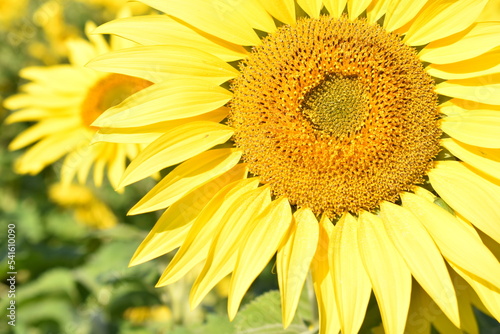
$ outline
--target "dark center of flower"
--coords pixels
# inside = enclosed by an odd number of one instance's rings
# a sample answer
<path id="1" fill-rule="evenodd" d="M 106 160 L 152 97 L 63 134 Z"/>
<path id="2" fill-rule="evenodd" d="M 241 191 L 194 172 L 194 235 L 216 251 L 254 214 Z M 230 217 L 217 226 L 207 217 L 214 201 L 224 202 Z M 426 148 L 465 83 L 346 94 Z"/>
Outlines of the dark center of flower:
<path id="1" fill-rule="evenodd" d="M 358 131 L 362 128 L 363 122 L 369 111 L 369 97 L 366 93 L 363 84 L 355 77 L 345 77 L 337 75 L 331 75 L 326 77 L 321 83 L 310 91 L 305 97 L 302 106 L 304 115 L 311 121 L 316 129 L 329 133 L 337 137 L 342 137 L 347 136 Z"/>
<path id="2" fill-rule="evenodd" d="M 106 110 L 120 103 L 133 94 L 151 85 L 152 83 L 143 79 L 120 74 L 116 74 L 112 73 L 104 77 L 95 83 L 89 90 L 86 97 L 83 102 L 81 108 L 81 115 L 83 124 L 92 129 L 97 129 L 90 125 Z"/>
<path id="3" fill-rule="evenodd" d="M 423 177 L 432 166 L 434 158 L 439 151 L 440 130 L 436 95 L 432 78 L 426 73 L 414 49 L 404 44 L 399 37 L 363 20 L 351 21 L 344 17 L 339 19 L 324 16 L 318 19 L 300 19 L 295 26 L 283 26 L 264 40 L 241 65 L 241 74 L 233 83 L 234 97 L 232 101 L 229 122 L 235 129 L 234 142 L 242 150 L 250 171 L 270 186 L 275 196 L 284 196 L 299 207 L 309 207 L 317 214 L 325 213 L 332 218 L 348 211 L 356 214 L 362 210 L 374 211 L 382 201 L 396 201 L 402 191 L 411 190 L 415 184 L 423 182 Z"/>

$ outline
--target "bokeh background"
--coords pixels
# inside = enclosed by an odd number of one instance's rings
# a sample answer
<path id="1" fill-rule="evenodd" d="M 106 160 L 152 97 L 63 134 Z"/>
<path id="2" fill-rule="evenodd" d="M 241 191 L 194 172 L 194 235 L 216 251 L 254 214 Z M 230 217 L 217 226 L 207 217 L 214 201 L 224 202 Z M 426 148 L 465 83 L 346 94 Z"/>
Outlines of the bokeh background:
<path id="1" fill-rule="evenodd" d="M 172 255 L 168 255 L 129 269 L 128 263 L 133 253 L 158 218 L 158 212 L 127 217 L 126 212 L 156 183 L 151 179 L 128 186 L 123 194 L 116 193 L 108 183 L 97 189 L 91 185 L 75 186 L 68 191 L 58 187 L 60 163 L 56 163 L 34 176 L 14 174 L 12 167 L 14 162 L 24 151 L 9 151 L 7 147 L 14 137 L 30 125 L 23 123 L 7 125 L 3 123 L 9 112 L 1 105 L 3 100 L 18 91 L 19 86 L 24 83 L 17 73 L 26 66 L 49 66 L 68 62 L 65 41 L 73 37 L 84 37 L 84 26 L 87 21 L 92 21 L 99 25 L 114 18 L 127 0 L 0 0 L 0 275 L 1 279 L 0 288 L 0 333 L 38 334 L 59 333 L 85 334 L 116 333 L 236 333 L 245 327 L 245 323 L 260 306 L 256 301 L 246 307 L 241 317 L 229 324 L 226 314 L 227 279 L 222 281 L 197 309 L 190 311 L 188 304 L 189 289 L 196 274 L 168 287 L 154 288 L 156 282 Z M 7 278 L 7 228 L 8 224 L 15 224 L 16 236 L 16 327 L 9 326 L 4 315 L 9 302 Z M 277 288 L 275 272 L 269 266 L 254 284 L 244 303 L 260 295 L 260 303 L 269 305 L 280 299 L 275 292 L 266 293 Z M 371 302 L 363 329 L 363 333 L 381 333 L 380 318 L 375 302 Z M 477 317 L 481 333 L 500 333 L 499 323 L 477 311 Z M 314 309 L 305 294 L 299 314 L 305 324 L 314 322 Z M 483 15 L 483 20 L 500 20 L 500 0 L 490 2 Z M 146 14 L 151 10 L 139 3 L 128 3 L 134 15 Z M 279 304 L 265 315 L 280 324 Z M 269 333 L 299 333 L 304 328 L 297 326 L 287 331 L 277 329 Z"/>

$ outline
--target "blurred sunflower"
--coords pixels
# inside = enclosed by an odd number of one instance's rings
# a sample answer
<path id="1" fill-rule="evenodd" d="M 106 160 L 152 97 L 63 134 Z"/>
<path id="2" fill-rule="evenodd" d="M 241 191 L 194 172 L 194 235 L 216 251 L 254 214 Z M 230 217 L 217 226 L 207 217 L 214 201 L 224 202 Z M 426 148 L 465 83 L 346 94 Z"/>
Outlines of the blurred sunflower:
<path id="1" fill-rule="evenodd" d="M 25 10 L 28 4 L 28 0 L 3 0 L 0 4 L 0 22 L 2 25 L 2 29 L 8 30 L 12 24 L 12 23 L 21 18 L 25 14 Z"/>
<path id="2" fill-rule="evenodd" d="M 70 64 L 41 67 L 28 67 L 21 70 L 20 77 L 31 81 L 21 87 L 21 93 L 11 96 L 4 101 L 5 107 L 14 110 L 19 109 L 11 114 L 6 120 L 7 124 L 27 121 L 36 123 L 20 134 L 10 143 L 9 149 L 17 150 L 35 143 L 15 163 L 15 171 L 22 174 L 37 174 L 44 168 L 65 156 L 61 169 L 61 178 L 66 184 L 76 176 L 80 183 L 84 183 L 92 166 L 94 183 L 99 187 L 102 183 L 105 167 L 108 167 L 108 176 L 112 185 L 116 187 L 125 168 L 126 159 L 135 157 L 140 146 L 136 144 L 97 143 L 89 146 L 96 129 L 90 125 L 103 111 L 119 103 L 127 97 L 151 84 L 148 80 L 117 74 L 99 73 L 84 67 L 87 62 L 97 55 L 124 47 L 131 43 L 113 36 L 110 46 L 102 36 L 89 36 L 90 42 L 82 39 L 72 39 L 67 42 Z M 86 27 L 87 34 L 96 27 L 90 23 Z"/>
<path id="3" fill-rule="evenodd" d="M 470 304 L 459 298 L 450 275 L 458 274 L 476 291 L 483 308 L 500 320 L 500 265 L 492 251 L 500 241 L 500 97 L 500 23 L 476 21 L 488 0 L 384 1 L 291 0 L 261 1 L 146 0 L 142 1 L 167 14 L 117 20 L 99 27 L 97 32 L 116 34 L 143 45 L 103 55 L 92 61 L 91 68 L 153 79 L 155 84 L 101 115 L 94 124 L 102 128 L 100 140 L 134 142 L 162 132 L 128 167 L 120 184 L 125 186 L 169 166 L 179 165 L 130 210 L 134 214 L 168 208 L 133 256 L 131 265 L 137 265 L 180 247 L 157 284 L 161 286 L 177 281 L 199 262 L 205 266 L 192 287 L 190 301 L 193 308 L 224 277 L 232 272 L 227 313 L 233 319 L 247 289 L 276 253 L 284 327 L 292 321 L 307 274 L 311 271 L 318 303 L 321 333 L 357 333 L 361 326 L 372 290 L 376 296 L 386 333 L 404 333 L 411 301 L 425 293 L 456 328 L 466 328 L 464 317 L 472 313 Z M 408 322 L 408 331 L 428 333 L 431 326 L 418 327 Z M 412 276 L 417 285 L 412 294 Z M 239 71 L 230 65 L 238 62 Z"/>
<path id="4" fill-rule="evenodd" d="M 96 196 L 94 194 L 89 188 L 83 185 L 56 183 L 49 188 L 49 196 L 51 200 L 62 207 L 73 210 L 76 220 L 90 227 L 97 229 L 106 229 L 114 227 L 118 223 L 117 219 L 110 208 Z"/>

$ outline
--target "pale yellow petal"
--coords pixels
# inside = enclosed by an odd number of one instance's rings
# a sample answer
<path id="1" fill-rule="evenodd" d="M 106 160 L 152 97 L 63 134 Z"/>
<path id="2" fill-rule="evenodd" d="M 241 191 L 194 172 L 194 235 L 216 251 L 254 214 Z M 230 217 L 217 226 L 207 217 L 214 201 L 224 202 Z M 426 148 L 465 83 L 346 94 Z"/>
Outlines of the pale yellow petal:
<path id="1" fill-rule="evenodd" d="M 129 266 L 134 266 L 165 254 L 173 250 L 183 244 L 186 239 L 188 232 L 196 218 L 211 199 L 217 194 L 219 190 L 231 183 L 245 178 L 247 174 L 246 166 L 242 164 L 236 166 L 224 174 L 185 195 L 178 201 L 170 206 L 162 215 L 148 235 L 135 252 L 130 262 Z"/>
<path id="2" fill-rule="evenodd" d="M 222 83 L 237 76 L 239 72 L 231 66 L 219 58 L 196 48 L 173 45 L 156 45 L 154 46 L 140 46 L 111 52 L 97 57 L 87 64 L 88 67 L 99 71 L 119 73 L 137 77 L 156 83 L 174 78 L 183 78 L 202 79 L 217 85 Z"/>
<path id="3" fill-rule="evenodd" d="M 487 104 L 500 105 L 500 73 L 499 73 L 466 79 L 449 80 L 436 85 L 436 91 L 438 94 Z"/>
<path id="4" fill-rule="evenodd" d="M 14 109 L 28 108 L 32 107 L 33 108 L 71 108 L 75 111 L 74 106 L 78 106 L 82 102 L 83 96 L 71 94 L 63 95 L 59 93 L 52 93 L 46 94 L 48 93 L 38 94 L 17 94 L 9 97 L 4 101 L 4 105 L 9 109 L 16 110 Z"/>
<path id="5" fill-rule="evenodd" d="M 319 18 L 321 9 L 322 9 L 322 0 L 296 0 L 299 5 L 310 17 L 315 18 Z"/>
<path id="6" fill-rule="evenodd" d="M 441 127 L 443 131 L 453 138 L 467 144 L 477 146 L 489 148 L 500 148 L 500 114 L 498 111 L 490 110 L 488 111 L 473 111 L 443 118 L 442 120 Z"/>
<path id="7" fill-rule="evenodd" d="M 44 138 L 32 146 L 20 157 L 15 161 L 14 168 L 17 173 L 24 174 L 30 174 L 35 175 L 48 165 L 53 163 L 75 148 L 83 141 L 89 141 L 80 131 L 69 130 L 71 131 L 62 131 Z"/>
<path id="8" fill-rule="evenodd" d="M 460 221 L 447 211 L 436 205 L 414 194 L 409 193 L 405 193 L 401 195 L 403 202 L 403 206 L 409 209 L 419 220 L 425 227 L 436 243 L 444 257 L 449 261 L 469 272 L 499 288 L 500 286 L 500 265 L 494 256 L 483 243 L 477 240 L 475 236 Z"/>
<path id="9" fill-rule="evenodd" d="M 114 158 L 110 162 L 108 168 L 108 178 L 112 187 L 117 188 L 120 180 L 125 170 L 126 166 L 126 157 L 125 152 L 124 145 L 115 145 L 115 154 Z M 136 145 L 134 144 L 125 144 L 128 145 Z"/>
<path id="10" fill-rule="evenodd" d="M 199 121 L 201 122 L 193 122 L 179 126 L 166 133 L 142 150 L 138 156 L 130 163 L 123 177 L 121 184 L 129 184 L 145 178 L 162 169 L 176 164 L 186 160 L 209 149 L 214 146 L 225 142 L 232 136 L 233 130 L 229 127 L 218 123 Z"/>
<path id="11" fill-rule="evenodd" d="M 331 16 L 337 18 L 341 17 L 344 10 L 346 8 L 347 0 L 323 0 L 324 4 Z"/>
<path id="12" fill-rule="evenodd" d="M 419 52 L 419 57 L 422 61 L 434 64 L 445 64 L 458 62 L 476 57 L 500 45 L 500 40 L 498 37 L 500 33 L 500 23 L 496 22 L 479 22 L 474 24 L 467 29 L 452 36 L 432 42 Z"/>
<path id="13" fill-rule="evenodd" d="M 157 286 L 167 285 L 176 281 L 201 261 L 206 259 L 211 244 L 215 236 L 221 220 L 228 210 L 241 195 L 256 188 L 259 183 L 258 179 L 253 178 L 234 182 L 227 185 L 216 193 L 197 216 L 183 244 L 174 257 L 160 278 L 158 282 Z"/>
<path id="14" fill-rule="evenodd" d="M 71 64 L 78 67 L 82 67 L 91 59 L 98 55 L 95 48 L 87 41 L 80 38 L 73 38 L 75 39 L 70 39 L 65 42 L 65 44 L 68 50 L 68 57 Z"/>
<path id="15" fill-rule="evenodd" d="M 165 15 L 150 15 L 144 16 L 124 18 L 108 22 L 98 27 L 94 33 L 111 34 L 117 35 L 134 41 L 143 45 L 177 45 L 186 47 L 197 48 L 220 58 L 225 61 L 235 61 L 246 57 L 247 51 L 241 46 L 230 43 L 210 35 L 193 27 L 189 27 L 170 17 Z"/>
<path id="16" fill-rule="evenodd" d="M 500 65 L 499 61 L 500 55 L 500 46 L 490 51 L 476 57 L 453 63 L 439 65 L 432 64 L 426 67 L 426 72 L 430 75 L 438 78 L 447 79 L 465 79 L 485 75 L 492 74 L 500 72 Z"/>
<path id="17" fill-rule="evenodd" d="M 22 132 L 10 142 L 9 147 L 10 150 L 17 150 L 24 147 L 29 145 L 45 137 L 61 131 L 71 131 L 78 128 L 81 124 L 81 119 L 78 117 L 66 117 L 64 118 L 49 118 L 45 120 L 41 121 L 25 130 Z"/>
<path id="18" fill-rule="evenodd" d="M 286 24 L 290 25 L 294 25 L 296 20 L 295 13 L 295 5 L 294 0 L 276 0 L 272 1 L 264 0 L 258 0 L 264 8 L 274 17 L 280 21 Z"/>
<path id="19" fill-rule="evenodd" d="M 143 0 L 144 3 L 179 19 L 203 31 L 235 44 L 244 45 L 260 45 L 260 39 L 245 18 L 245 16 L 239 13 L 235 5 L 231 3 L 222 1 L 212 2 L 213 1 L 195 0 L 188 2 L 181 0 Z"/>
<path id="20" fill-rule="evenodd" d="M 193 283 L 190 295 L 190 304 L 191 308 L 196 307 L 210 290 L 223 278 L 233 271 L 235 266 L 239 249 L 241 245 L 241 238 L 245 235 L 245 231 L 252 227 L 254 217 L 259 215 L 271 202 L 271 192 L 269 186 L 263 186 L 248 192 L 237 198 L 218 223 L 218 227 L 214 234 L 213 240 L 211 244 L 205 264 L 196 281 Z"/>
<path id="21" fill-rule="evenodd" d="M 443 311 L 454 323 L 459 324 L 459 314 L 457 300 L 453 289 L 453 285 L 444 261 L 442 255 L 429 234 L 416 217 L 407 209 L 395 204 L 385 202 L 381 204 L 381 217 L 386 231 L 390 239 L 407 264 L 413 276 Z"/>
<path id="22" fill-rule="evenodd" d="M 228 310 L 229 318 L 233 319 L 244 295 L 252 283 L 265 267 L 276 253 L 292 221 L 292 215 L 290 205 L 286 198 L 281 198 L 274 201 L 259 215 L 253 218 L 252 224 L 254 224 L 253 230 L 243 239 L 241 248 L 239 250 L 237 259 L 232 276 L 228 302 Z"/>
<path id="23" fill-rule="evenodd" d="M 155 123 L 139 127 L 116 128 L 112 127 L 108 128 L 106 127 L 100 128 L 93 138 L 93 142 L 98 142 L 102 141 L 120 143 L 135 143 L 148 144 L 159 138 L 163 134 L 170 131 L 178 126 L 192 122 L 203 121 L 214 122 L 218 123 L 228 116 L 228 107 L 222 107 L 215 110 L 196 116 L 180 119 Z"/>
<path id="24" fill-rule="evenodd" d="M 331 265 L 333 269 L 334 286 L 335 296 L 337 304 L 342 333 L 347 334 L 353 334 L 357 333 L 363 322 L 371 291 L 371 285 L 370 280 L 362 262 L 357 239 L 357 229 L 358 223 L 354 217 L 347 212 L 338 222 L 334 231 L 333 238 L 330 249 L 332 256 Z"/>
<path id="25" fill-rule="evenodd" d="M 366 10 L 368 6 L 372 1 L 373 0 L 348 0 L 347 3 L 348 11 L 348 15 L 351 20 L 353 20 L 357 18 L 362 12 Z"/>
<path id="26" fill-rule="evenodd" d="M 284 328 L 287 328 L 293 320 L 299 301 L 302 289 L 308 273 L 311 262 L 315 254 L 318 245 L 319 231 L 318 221 L 310 209 L 305 208 L 301 208 L 294 213 L 295 228 L 285 244 L 278 250 L 277 259 L 277 273 L 279 277 L 281 302 L 282 306 L 282 318 Z"/>
<path id="27" fill-rule="evenodd" d="M 241 157 L 242 152 L 234 149 L 217 149 L 204 152 L 182 163 L 169 173 L 158 183 L 135 205 L 130 210 L 128 214 L 133 215 L 157 210 L 165 208 L 171 205 L 187 193 L 214 178 L 226 172 L 238 163 Z"/>
<path id="28" fill-rule="evenodd" d="M 168 81 L 156 84 L 146 88 L 126 99 L 121 103 L 101 115 L 97 120 L 93 122 L 92 126 L 119 128 L 145 126 L 156 123 L 194 117 L 214 110 L 222 106 L 231 99 L 232 95 L 230 92 L 218 86 L 203 82 L 203 81 L 198 82 L 188 79 L 174 79 Z"/>
<path id="29" fill-rule="evenodd" d="M 384 21 L 384 28 L 389 31 L 393 31 L 403 26 L 414 18 L 428 1 L 429 0 L 416 0 L 412 1 L 402 0 L 393 0 L 389 1 L 386 14 Z"/>
<path id="30" fill-rule="evenodd" d="M 96 28 L 96 24 L 90 21 L 87 21 L 85 25 L 85 33 L 87 37 L 90 41 L 95 49 L 95 51 L 97 54 L 102 54 L 110 51 L 110 46 L 104 37 L 105 36 L 98 35 L 94 35 L 93 32 Z M 75 50 L 76 53 L 79 50 Z M 90 60 L 89 58 L 87 61 Z"/>
<path id="31" fill-rule="evenodd" d="M 433 187 L 437 192 L 452 208 L 474 224 L 478 228 L 498 242 L 500 242 L 500 230 L 498 224 L 500 221 L 500 187 L 487 180 L 467 167 L 465 164 L 454 161 L 441 161 L 436 166 L 429 174 L 430 181 Z"/>
<path id="32" fill-rule="evenodd" d="M 452 267 L 474 290 L 483 304 L 493 317 L 500 320 L 500 292 L 492 287 L 492 286 L 478 281 L 474 276 L 461 269 L 457 266 L 450 264 Z"/>
<path id="33" fill-rule="evenodd" d="M 441 0 L 427 2 L 427 3 L 418 15 L 406 34 L 404 41 L 407 44 L 412 46 L 423 45 L 436 40 L 452 35 L 465 29 L 474 23 L 486 4 L 488 0 L 461 0 L 457 1 Z"/>
<path id="34" fill-rule="evenodd" d="M 403 333 L 405 327 L 410 301 L 412 280 L 410 271 L 406 263 L 391 242 L 384 227 L 384 224 L 380 218 L 368 212 L 362 212 L 358 220 L 359 225 L 358 232 L 358 245 L 363 263 L 370 279 L 373 290 L 378 303 L 381 314 L 384 327 L 386 333 Z"/>
<path id="35" fill-rule="evenodd" d="M 500 180 L 500 149 L 493 149 L 469 145 L 451 138 L 441 139 L 441 145 L 450 151 L 452 154 L 468 164 Z"/>
<path id="36" fill-rule="evenodd" d="M 72 109 L 68 110 L 65 108 L 61 109 L 43 108 L 35 108 L 28 108 L 16 111 L 9 115 L 4 119 L 4 124 L 11 124 L 19 122 L 23 122 L 36 121 L 54 117 L 69 117 L 73 115 Z M 5 108 L 7 106 L 4 104 Z"/>
<path id="37" fill-rule="evenodd" d="M 330 246 L 332 242 L 334 226 L 330 220 L 324 214 L 319 223 L 319 233 L 318 248 L 311 264 L 311 269 L 313 284 L 318 306 L 320 334 L 337 334 L 340 330 L 340 323 L 338 317 L 337 307 L 334 295 L 333 276 L 330 264 L 331 259 Z"/>
<path id="38" fill-rule="evenodd" d="M 462 115 L 471 111 L 487 111 L 485 112 L 494 111 L 500 111 L 500 106 L 493 105 L 489 104 L 485 104 L 468 100 L 456 99 L 457 98 L 446 101 L 439 106 L 441 113 L 450 116 Z"/>
<path id="39" fill-rule="evenodd" d="M 246 19 L 253 28 L 263 31 L 271 33 L 276 31 L 276 26 L 274 22 L 273 18 L 265 9 L 259 1 L 242 1 L 235 4 L 233 0 L 224 0 L 228 5 L 232 5 L 238 12 L 240 14 L 246 18 Z M 317 1 L 322 1 L 320 0 L 314 0 Z"/>
<path id="40" fill-rule="evenodd" d="M 95 75 L 90 74 L 88 69 L 81 68 L 65 64 L 63 65 L 56 65 L 48 67 L 37 66 L 25 67 L 19 73 L 20 76 L 28 80 L 30 80 L 45 88 L 49 88 L 61 92 L 65 92 L 69 94 L 81 91 L 85 89 L 92 84 L 96 77 Z M 78 82 L 80 86 L 68 85 L 67 82 Z M 86 60 L 87 63 L 92 57 Z"/>

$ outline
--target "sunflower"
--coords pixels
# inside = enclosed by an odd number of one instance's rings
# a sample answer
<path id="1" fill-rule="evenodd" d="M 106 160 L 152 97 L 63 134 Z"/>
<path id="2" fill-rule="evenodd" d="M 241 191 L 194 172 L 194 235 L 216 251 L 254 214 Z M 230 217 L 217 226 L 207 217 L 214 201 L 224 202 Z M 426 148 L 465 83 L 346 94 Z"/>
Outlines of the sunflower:
<path id="1" fill-rule="evenodd" d="M 158 282 L 159 287 L 176 281 L 200 262 L 205 266 L 193 285 L 189 301 L 193 307 L 223 278 L 232 273 L 228 302 L 228 316 L 232 319 L 252 282 L 276 254 L 276 268 L 281 297 L 283 325 L 287 327 L 292 321 L 306 277 L 310 271 L 318 303 L 320 333 L 356 333 L 360 329 L 372 290 L 379 306 L 386 333 L 429 332 L 431 326 L 414 326 L 415 321 L 435 322 L 420 311 L 414 300 L 430 300 L 451 324 L 451 328 L 465 328 L 472 309 L 468 299 L 460 299 L 452 277 L 459 277 L 478 294 L 473 304 L 500 319 L 500 266 L 496 257 L 500 240 L 500 76 L 499 72 L 500 22 L 477 22 L 487 0 L 386 1 L 344 0 L 207 1 L 145 0 L 147 4 L 167 14 L 118 20 L 100 26 L 96 32 L 116 34 L 143 45 L 104 55 L 92 60 L 90 67 L 100 70 L 155 79 L 153 85 L 100 116 L 94 124 L 103 127 L 100 140 L 132 142 L 161 133 L 128 167 L 120 184 L 126 186 L 164 168 L 178 165 L 130 210 L 131 215 L 167 208 L 136 252 L 130 265 L 137 265 L 179 248 Z"/>
<path id="2" fill-rule="evenodd" d="M 76 220 L 92 228 L 99 229 L 108 229 L 117 225 L 118 221 L 111 209 L 94 194 L 91 189 L 83 185 L 56 183 L 49 187 L 49 198 L 61 207 L 71 209 L 73 212 Z"/>
<path id="3" fill-rule="evenodd" d="M 151 84 L 148 80 L 117 74 L 99 73 L 84 67 L 89 60 L 97 55 L 129 45 L 130 42 L 113 36 L 110 46 L 101 35 L 89 36 L 91 42 L 81 39 L 72 39 L 67 42 L 70 64 L 65 64 L 43 67 L 28 67 L 20 70 L 20 77 L 31 81 L 21 87 L 21 93 L 7 98 L 4 102 L 5 107 L 14 110 L 19 108 L 6 119 L 6 124 L 27 121 L 36 123 L 20 134 L 10 143 L 9 149 L 16 150 L 35 143 L 16 162 L 14 167 L 17 173 L 35 175 L 47 166 L 66 156 L 61 168 L 61 179 L 67 184 L 76 176 L 80 183 L 85 183 L 92 165 L 94 181 L 97 186 L 101 186 L 106 166 L 111 184 L 116 187 L 125 168 L 126 159 L 136 156 L 141 145 L 135 144 L 98 143 L 89 145 L 97 129 L 90 124 L 105 110 L 117 104 L 127 97 Z M 87 32 L 95 28 L 95 24 L 89 23 L 86 27 Z"/>

